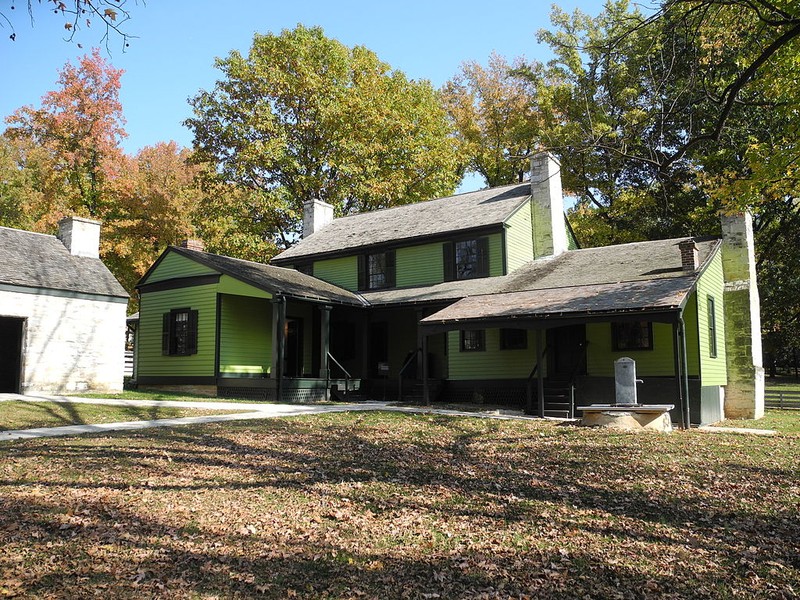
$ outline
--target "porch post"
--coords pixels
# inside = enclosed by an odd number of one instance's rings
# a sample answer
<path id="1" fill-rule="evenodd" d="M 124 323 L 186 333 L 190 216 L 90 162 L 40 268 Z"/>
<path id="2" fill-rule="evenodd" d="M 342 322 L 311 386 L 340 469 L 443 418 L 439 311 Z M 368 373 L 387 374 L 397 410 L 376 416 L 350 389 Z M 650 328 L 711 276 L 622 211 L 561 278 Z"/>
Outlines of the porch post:
<path id="1" fill-rule="evenodd" d="M 423 388 L 423 395 L 425 406 L 430 406 L 430 401 L 428 364 L 427 356 L 428 348 L 428 334 L 422 334 L 422 366 Z"/>
<path id="2" fill-rule="evenodd" d="M 330 378 L 329 359 L 328 357 L 330 345 L 330 314 L 332 307 L 328 305 L 319 306 L 320 314 L 320 370 L 319 375 L 320 379 L 325 379 L 325 399 L 327 402 L 330 398 Z"/>
<path id="3" fill-rule="evenodd" d="M 688 357 L 686 337 L 686 328 L 682 314 L 679 314 L 679 326 L 682 348 L 683 381 L 684 387 L 684 393 L 683 400 L 685 419 L 685 428 L 690 430 L 691 424 L 689 391 L 688 370 Z"/>
<path id="4" fill-rule="evenodd" d="M 272 301 L 273 305 L 273 337 L 272 360 L 272 373 L 276 382 L 276 401 L 280 402 L 282 398 L 285 337 L 286 309 L 286 299 L 282 296 L 275 296 Z"/>
<path id="5" fill-rule="evenodd" d="M 682 346 L 680 342 L 680 324 L 677 320 L 672 324 L 673 334 L 673 343 L 674 367 L 676 382 L 676 388 L 681 424 L 681 428 L 686 429 L 686 420 L 684 412 L 683 392 L 682 371 Z"/>
<path id="6" fill-rule="evenodd" d="M 543 419 L 545 415 L 544 383 L 544 379 L 542 359 L 543 349 L 543 329 L 536 329 L 536 342 L 537 364 L 537 376 L 538 412 L 538 416 Z"/>

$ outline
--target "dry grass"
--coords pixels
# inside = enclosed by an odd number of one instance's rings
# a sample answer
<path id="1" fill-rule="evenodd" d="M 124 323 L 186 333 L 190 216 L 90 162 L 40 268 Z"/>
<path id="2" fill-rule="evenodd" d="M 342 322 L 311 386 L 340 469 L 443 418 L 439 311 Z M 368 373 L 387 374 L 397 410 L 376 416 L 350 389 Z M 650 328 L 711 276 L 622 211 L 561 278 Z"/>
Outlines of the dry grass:
<path id="1" fill-rule="evenodd" d="M 800 495 L 800 436 L 786 435 L 771 438 L 679 432 L 670 435 L 622 434 L 542 423 L 380 413 L 341 414 L 64 439 L 34 440 L 0 446 L 0 595 L 36 598 L 253 598 L 734 598 L 794 598 L 800 591 L 798 499 Z"/>

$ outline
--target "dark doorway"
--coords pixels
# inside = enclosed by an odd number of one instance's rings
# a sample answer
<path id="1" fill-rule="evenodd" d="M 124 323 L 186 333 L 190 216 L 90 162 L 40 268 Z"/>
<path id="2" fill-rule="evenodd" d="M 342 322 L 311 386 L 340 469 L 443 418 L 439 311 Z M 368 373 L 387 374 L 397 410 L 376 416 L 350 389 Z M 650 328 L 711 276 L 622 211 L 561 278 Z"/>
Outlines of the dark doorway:
<path id="1" fill-rule="evenodd" d="M 575 375 L 581 375 L 586 373 L 586 349 L 585 344 L 586 338 L 585 325 L 581 324 L 549 329 L 547 333 L 548 361 L 548 375 L 558 377 L 569 377 Z"/>
<path id="2" fill-rule="evenodd" d="M 289 377 L 302 377 L 303 373 L 303 322 L 301 319 L 287 318 L 286 323 L 286 334 L 285 365 L 284 376 Z"/>
<path id="3" fill-rule="evenodd" d="M 20 393 L 20 380 L 22 361 L 22 347 L 24 319 L 0 317 L 0 393 Z"/>
<path id="4" fill-rule="evenodd" d="M 369 324 L 369 335 L 370 369 L 372 376 L 386 376 L 387 373 L 379 369 L 379 364 L 388 364 L 388 323 L 383 322 Z"/>

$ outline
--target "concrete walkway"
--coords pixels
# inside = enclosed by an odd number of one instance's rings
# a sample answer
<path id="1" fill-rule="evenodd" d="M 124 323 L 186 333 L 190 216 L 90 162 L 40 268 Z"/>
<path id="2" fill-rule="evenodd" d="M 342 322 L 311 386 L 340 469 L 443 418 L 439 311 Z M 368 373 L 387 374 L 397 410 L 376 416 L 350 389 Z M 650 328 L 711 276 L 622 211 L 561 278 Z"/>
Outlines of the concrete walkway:
<path id="1" fill-rule="evenodd" d="M 489 412 L 475 412 L 428 408 L 395 406 L 388 402 L 363 402 L 348 404 L 279 404 L 205 401 L 173 401 L 105 399 L 39 395 L 0 394 L 0 403 L 5 401 L 44 402 L 111 405 L 133 407 L 152 407 L 157 406 L 226 411 L 235 410 L 244 412 L 214 415 L 82 425 L 75 425 L 18 430 L 0 431 L 0 442 L 22 439 L 76 435 L 88 433 L 104 433 L 114 431 L 136 430 L 157 427 L 167 427 L 228 421 L 261 419 L 312 414 L 357 411 L 384 410 L 408 413 L 438 414 L 452 416 L 464 416 L 495 419 L 533 420 L 537 417 Z"/>

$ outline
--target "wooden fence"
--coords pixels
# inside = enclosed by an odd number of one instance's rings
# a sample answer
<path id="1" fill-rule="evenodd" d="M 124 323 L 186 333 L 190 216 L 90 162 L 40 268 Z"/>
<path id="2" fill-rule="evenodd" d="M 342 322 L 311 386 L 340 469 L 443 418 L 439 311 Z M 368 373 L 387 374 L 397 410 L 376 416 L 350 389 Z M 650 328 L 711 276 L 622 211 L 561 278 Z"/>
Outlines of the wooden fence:
<path id="1" fill-rule="evenodd" d="M 132 377 L 134 369 L 133 370 L 134 362 L 134 355 L 132 350 L 126 350 L 124 358 L 124 377 Z"/>
<path id="2" fill-rule="evenodd" d="M 800 409 L 800 391 L 788 390 L 782 390 L 774 388 L 765 390 L 765 408 L 791 409 Z"/>

